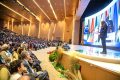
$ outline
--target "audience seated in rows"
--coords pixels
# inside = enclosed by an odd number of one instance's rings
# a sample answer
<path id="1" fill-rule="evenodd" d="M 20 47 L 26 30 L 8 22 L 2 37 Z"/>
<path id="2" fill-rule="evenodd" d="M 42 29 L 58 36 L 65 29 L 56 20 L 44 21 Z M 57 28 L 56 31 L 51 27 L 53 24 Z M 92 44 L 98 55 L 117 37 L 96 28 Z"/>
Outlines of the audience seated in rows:
<path id="1" fill-rule="evenodd" d="M 11 31 L 6 29 L 7 28 L 3 28 L 0 30 L 0 80 L 37 80 L 35 79 L 42 80 L 49 80 L 49 76 L 47 72 L 48 71 L 43 71 L 40 65 L 41 61 L 39 61 L 35 55 L 34 55 L 32 51 L 35 50 L 37 50 L 45 48 L 52 46 L 61 45 L 62 43 L 62 41 L 52 40 L 54 41 L 49 41 L 28 36 L 24 35 L 19 35 Z M 1 76 L 1 74 L 2 74 L 4 75 Z"/>

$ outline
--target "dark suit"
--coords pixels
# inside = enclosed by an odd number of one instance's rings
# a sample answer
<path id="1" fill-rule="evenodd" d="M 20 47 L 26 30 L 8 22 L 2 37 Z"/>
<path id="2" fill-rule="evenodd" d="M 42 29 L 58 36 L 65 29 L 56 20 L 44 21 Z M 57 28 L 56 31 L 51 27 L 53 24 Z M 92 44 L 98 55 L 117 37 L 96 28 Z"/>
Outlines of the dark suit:
<path id="1" fill-rule="evenodd" d="M 28 72 L 30 73 L 34 73 L 34 72 L 29 63 L 27 60 L 23 60 L 23 63 L 25 67 L 26 67 Z"/>
<path id="2" fill-rule="evenodd" d="M 48 79 L 48 75 L 47 71 L 40 71 L 40 73 L 39 74 L 34 71 L 27 60 L 24 59 L 23 62 L 24 66 L 26 67 L 29 74 L 36 78 L 40 78 L 38 79 L 41 80 Z"/>
<path id="3" fill-rule="evenodd" d="M 106 52 L 106 44 L 107 32 L 107 25 L 103 25 L 101 28 L 100 33 L 101 43 L 102 41 L 103 52 L 107 53 Z"/>

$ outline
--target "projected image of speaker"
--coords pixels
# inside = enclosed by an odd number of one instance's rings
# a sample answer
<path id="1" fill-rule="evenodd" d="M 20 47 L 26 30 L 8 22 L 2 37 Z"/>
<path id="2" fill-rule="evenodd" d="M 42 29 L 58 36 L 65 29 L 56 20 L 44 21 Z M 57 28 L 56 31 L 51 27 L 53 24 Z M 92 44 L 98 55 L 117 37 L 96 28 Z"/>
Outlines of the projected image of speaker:
<path id="1" fill-rule="evenodd" d="M 106 23 L 108 27 L 107 28 L 107 32 L 106 45 L 112 47 L 120 47 L 120 0 L 113 0 L 110 4 L 98 12 L 90 16 L 86 17 L 85 18 L 83 25 L 83 31 L 84 37 L 83 39 L 84 45 L 96 45 L 101 46 L 102 44 L 101 45 L 101 40 L 99 34 L 100 36 L 101 23 L 102 21 L 106 21 L 104 22 Z"/>

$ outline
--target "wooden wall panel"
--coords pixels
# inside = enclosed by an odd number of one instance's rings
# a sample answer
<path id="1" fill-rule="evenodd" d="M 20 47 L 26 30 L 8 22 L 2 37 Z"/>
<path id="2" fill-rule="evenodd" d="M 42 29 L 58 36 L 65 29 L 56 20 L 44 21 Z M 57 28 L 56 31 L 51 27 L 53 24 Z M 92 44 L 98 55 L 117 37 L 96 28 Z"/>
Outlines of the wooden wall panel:
<path id="1" fill-rule="evenodd" d="M 23 25 L 23 33 L 24 35 L 28 35 L 29 25 L 30 24 L 23 24 L 22 26 L 21 24 L 21 28 Z"/>
<path id="2" fill-rule="evenodd" d="M 50 23 L 42 23 L 41 21 L 40 26 L 40 37 L 38 38 L 40 38 L 48 40 L 49 37 L 49 40 L 53 40 L 51 39 L 57 40 L 55 39 L 63 40 L 63 33 L 64 35 L 64 41 L 69 42 L 70 39 L 72 39 L 72 34 L 73 20 L 72 19 L 74 18 L 70 17 L 72 18 L 68 18 L 62 21 L 58 21 L 57 23 L 52 22 Z M 23 33 L 24 35 L 28 35 L 29 29 L 29 25 L 30 27 L 30 31 L 29 35 L 34 37 L 38 37 L 39 30 L 39 22 L 35 21 L 37 22 L 31 24 L 31 27 L 29 23 L 28 24 L 24 24 L 24 23 L 18 25 L 14 25 L 13 29 L 14 31 L 14 32 L 22 34 L 22 26 L 23 28 Z M 12 30 L 12 25 L 10 21 L 9 26 L 10 30 Z M 55 27 L 55 32 L 54 30 Z"/>
<path id="3" fill-rule="evenodd" d="M 72 39 L 72 35 L 73 25 L 73 17 L 69 18 L 66 18 L 65 21 L 66 25 L 65 23 L 65 42 L 69 42 L 70 39 Z"/>
<path id="4" fill-rule="evenodd" d="M 39 25 L 38 21 L 37 23 L 32 23 L 31 27 L 30 28 L 30 36 L 37 37 L 38 37 Z"/>
<path id="5" fill-rule="evenodd" d="M 56 25 L 54 36 L 54 39 L 58 40 L 62 40 L 63 36 L 63 31 L 64 25 L 64 21 L 59 21 Z"/>
<path id="6" fill-rule="evenodd" d="M 53 32 L 55 24 L 52 22 L 50 25 L 50 29 L 49 40 L 52 40 L 53 34 L 54 36 Z"/>
<path id="7" fill-rule="evenodd" d="M 115 74 L 115 73 L 109 71 L 97 66 L 93 65 L 91 65 L 91 64 L 86 62 L 79 59 L 78 58 L 79 62 L 80 66 L 81 64 L 81 71 L 82 79 L 85 80 L 120 80 L 120 76 Z M 70 69 L 71 65 L 71 61 L 73 57 L 74 56 L 66 55 L 68 54 L 63 54 L 63 56 L 61 62 L 64 66 L 66 70 L 67 69 Z"/>
<path id="8" fill-rule="evenodd" d="M 14 25 L 13 29 L 14 31 L 15 32 L 19 34 L 22 34 L 22 26 L 20 25 Z"/>

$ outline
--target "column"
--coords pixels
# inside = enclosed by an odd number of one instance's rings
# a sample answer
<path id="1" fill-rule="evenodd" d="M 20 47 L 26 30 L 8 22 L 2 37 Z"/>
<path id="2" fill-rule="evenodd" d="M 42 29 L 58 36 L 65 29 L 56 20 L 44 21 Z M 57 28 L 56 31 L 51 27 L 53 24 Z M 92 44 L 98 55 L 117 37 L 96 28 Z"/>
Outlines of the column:
<path id="1" fill-rule="evenodd" d="M 75 44 L 79 44 L 79 40 L 80 36 L 79 37 L 80 31 L 80 20 L 75 20 L 75 18 L 73 18 L 73 24 L 72 37 L 72 44 L 77 45 Z"/>
<path id="2" fill-rule="evenodd" d="M 13 30 L 14 20 L 12 18 L 12 32 Z"/>
<path id="3" fill-rule="evenodd" d="M 41 28 L 40 30 L 41 24 L 40 20 L 39 22 L 39 29 L 38 34 L 38 38 L 40 38 L 40 32 Z"/>
<path id="4" fill-rule="evenodd" d="M 9 27 L 9 21 L 8 19 L 7 25 L 7 29 L 11 29 Z"/>
<path id="5" fill-rule="evenodd" d="M 28 32 L 28 36 L 30 36 L 30 34 L 32 22 L 30 21 L 29 29 Z"/>

